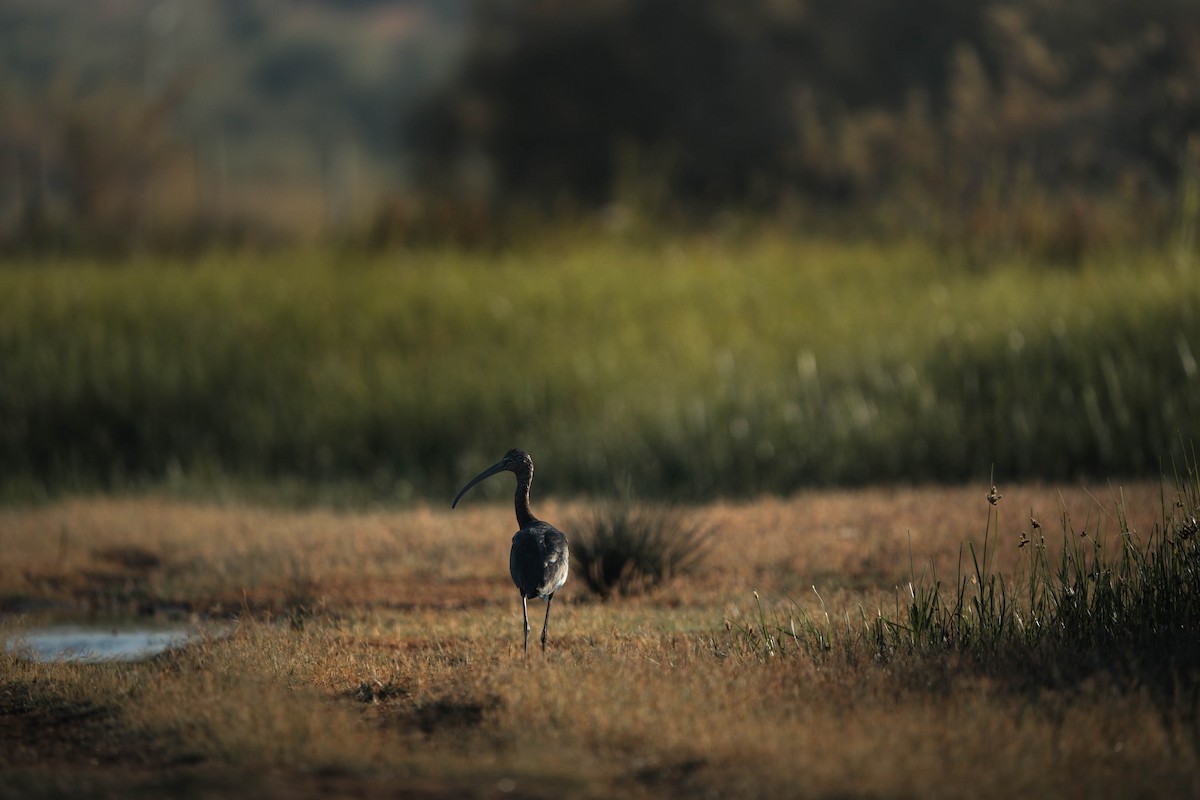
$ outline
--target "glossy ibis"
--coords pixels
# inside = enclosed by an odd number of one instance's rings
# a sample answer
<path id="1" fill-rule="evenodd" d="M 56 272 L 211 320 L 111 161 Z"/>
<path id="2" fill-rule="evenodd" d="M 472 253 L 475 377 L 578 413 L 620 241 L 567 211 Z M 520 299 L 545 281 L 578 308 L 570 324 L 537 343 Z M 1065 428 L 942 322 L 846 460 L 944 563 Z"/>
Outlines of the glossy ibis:
<path id="1" fill-rule="evenodd" d="M 529 493 L 534 471 L 532 459 L 529 454 L 519 449 L 512 449 L 495 464 L 476 475 L 459 492 L 452 503 L 452 509 L 471 487 L 488 477 L 502 471 L 514 472 L 516 478 L 515 507 L 517 522 L 520 528 L 513 537 L 510 553 L 510 574 L 521 595 L 524 624 L 524 649 L 527 656 L 529 630 L 527 600 L 540 597 L 546 600 L 546 612 L 541 638 L 543 653 L 546 645 L 549 613 L 554 594 L 564 585 L 568 575 L 569 561 L 568 543 L 565 535 L 555 527 L 536 518 L 530 510 Z"/>

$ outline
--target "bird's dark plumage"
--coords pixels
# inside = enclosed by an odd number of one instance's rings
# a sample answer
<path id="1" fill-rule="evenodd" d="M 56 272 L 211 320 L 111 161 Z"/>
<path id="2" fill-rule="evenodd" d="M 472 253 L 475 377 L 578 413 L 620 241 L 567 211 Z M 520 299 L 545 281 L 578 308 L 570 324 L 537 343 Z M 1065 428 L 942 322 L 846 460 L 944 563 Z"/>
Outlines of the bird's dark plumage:
<path id="1" fill-rule="evenodd" d="M 537 519 L 532 513 L 529 504 L 529 491 L 533 475 L 533 463 L 529 453 L 514 448 L 494 465 L 475 476 L 462 488 L 452 503 L 453 509 L 466 491 L 485 478 L 502 471 L 511 471 L 516 475 L 517 483 L 514 503 L 519 529 L 513 537 L 510 553 L 510 574 L 521 595 L 524 619 L 525 651 L 527 655 L 529 630 L 527 600 L 541 597 L 547 601 L 546 615 L 541 638 L 543 651 L 545 648 L 550 608 L 554 595 L 565 584 L 569 569 L 569 551 L 566 536 L 552 525 Z"/>
<path id="2" fill-rule="evenodd" d="M 533 525 L 519 531 L 513 536 L 510 554 L 510 573 L 514 582 L 525 598 L 547 597 L 557 591 L 565 582 L 568 571 L 567 539 L 563 533 L 548 523 L 538 521 Z"/>

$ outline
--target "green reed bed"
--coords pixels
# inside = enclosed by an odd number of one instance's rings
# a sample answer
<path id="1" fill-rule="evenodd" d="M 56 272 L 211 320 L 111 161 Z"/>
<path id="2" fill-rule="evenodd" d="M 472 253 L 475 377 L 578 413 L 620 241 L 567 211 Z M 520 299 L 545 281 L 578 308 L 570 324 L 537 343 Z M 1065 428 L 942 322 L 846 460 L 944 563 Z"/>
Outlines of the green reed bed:
<path id="1" fill-rule="evenodd" d="M 1098 256 L 1076 268 L 1018 261 L 974 269 L 924 245 L 805 241 L 767 234 L 752 240 L 688 238 L 654 244 L 570 236 L 498 253 L 426 250 L 362 256 L 337 253 L 211 256 L 189 261 L 7 263 L 0 268 L 0 484 L 8 496 L 165 484 L 183 491 L 266 491 L 299 499 L 398 499 L 449 494 L 472 465 L 516 444 L 537 453 L 543 491 L 589 491 L 631 480 L 643 495 L 694 498 L 792 490 L 804 484 L 981 477 L 991 466 L 1013 478 L 1096 474 L 1157 474 L 1159 455 L 1200 434 L 1200 280 L 1186 263 L 1156 252 Z"/>

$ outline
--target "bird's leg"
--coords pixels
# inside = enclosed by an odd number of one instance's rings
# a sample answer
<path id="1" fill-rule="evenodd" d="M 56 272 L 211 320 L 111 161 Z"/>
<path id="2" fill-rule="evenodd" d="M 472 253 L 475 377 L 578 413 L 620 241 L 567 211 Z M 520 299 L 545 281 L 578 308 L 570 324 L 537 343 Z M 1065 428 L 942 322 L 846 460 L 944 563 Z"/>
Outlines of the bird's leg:
<path id="1" fill-rule="evenodd" d="M 543 652 L 545 652 L 546 642 L 547 638 L 548 620 L 550 612 L 550 607 L 554 595 L 552 592 L 547 598 L 547 604 L 544 624 L 541 636 L 541 643 Z"/>
<path id="2" fill-rule="evenodd" d="M 524 650 L 526 657 L 528 654 L 528 636 L 530 629 L 528 618 L 527 603 L 527 599 L 522 591 L 522 601 L 524 624 Z"/>

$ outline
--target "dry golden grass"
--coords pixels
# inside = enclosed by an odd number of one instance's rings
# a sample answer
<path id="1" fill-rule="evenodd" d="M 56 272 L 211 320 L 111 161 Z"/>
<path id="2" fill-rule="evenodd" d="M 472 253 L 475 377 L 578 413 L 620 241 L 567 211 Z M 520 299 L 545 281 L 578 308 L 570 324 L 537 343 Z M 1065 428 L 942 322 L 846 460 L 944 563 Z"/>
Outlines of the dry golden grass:
<path id="1" fill-rule="evenodd" d="M 0 603 L 32 620 L 52 610 L 135 613 L 175 612 L 237 619 L 233 634 L 138 664 L 34 664 L 0 656 L 0 797 L 33 796 L 501 796 L 923 796 L 1196 796 L 1200 788 L 1194 709 L 1171 710 L 1144 694 L 1090 679 L 1067 691 L 1017 690 L 944 662 L 887 666 L 834 652 L 825 658 L 761 659 L 722 646 L 734 625 L 756 614 L 755 590 L 766 604 L 821 611 L 813 584 L 835 617 L 889 605 L 910 574 L 910 548 L 918 570 L 930 559 L 952 576 L 963 540 L 982 541 L 986 486 L 824 492 L 687 510 L 715 533 L 705 566 L 645 596 L 602 604 L 570 580 L 553 609 L 549 653 L 520 657 L 520 609 L 505 568 L 512 510 L 502 506 L 344 513 L 187 504 L 159 499 L 77 499 L 35 508 L 0 510 Z M 1049 524 L 1065 509 L 1078 524 L 1114 513 L 1112 491 L 1003 486 L 997 568 L 1015 572 L 1030 508 Z M 1123 490 L 1132 527 L 1147 530 L 1161 511 L 1158 485 L 1138 484 Z M 568 530 L 586 509 L 574 503 L 544 503 L 538 512 Z"/>

